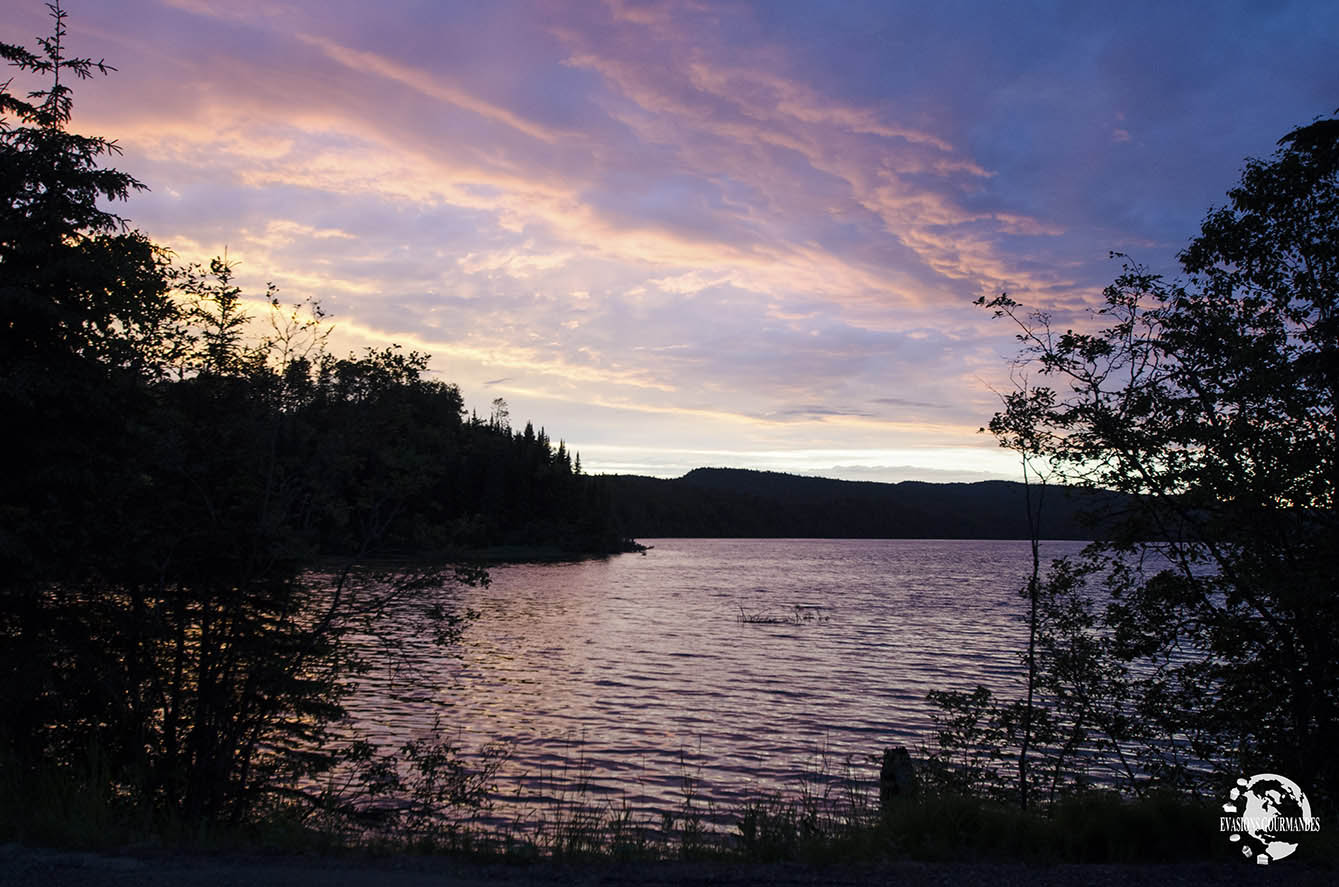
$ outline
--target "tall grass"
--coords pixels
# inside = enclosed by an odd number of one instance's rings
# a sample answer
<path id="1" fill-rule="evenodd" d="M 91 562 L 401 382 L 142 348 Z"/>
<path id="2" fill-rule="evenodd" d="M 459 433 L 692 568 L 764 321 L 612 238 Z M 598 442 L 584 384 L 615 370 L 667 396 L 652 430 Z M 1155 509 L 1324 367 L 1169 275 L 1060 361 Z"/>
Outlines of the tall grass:
<path id="1" fill-rule="evenodd" d="M 531 780 L 531 791 L 509 799 L 505 812 L 481 808 L 431 811 L 402 805 L 369 812 L 361 819 L 293 804 L 273 804 L 252 822 L 189 832 L 123 806 L 100 778 L 98 756 L 93 752 L 80 772 L 0 765 L 0 838 L 32 844 L 99 849 L 149 843 L 198 847 L 340 853 L 446 853 L 481 859 L 596 861 L 715 860 L 740 862 L 873 863 L 894 860 L 1077 863 L 1224 862 L 1234 860 L 1233 848 L 1218 830 L 1218 804 L 1184 795 L 1156 794 L 1134 799 L 1099 790 L 1071 794 L 1048 806 L 1022 811 L 1014 804 L 927 786 L 915 795 L 880 799 L 873 781 L 848 761 L 835 766 L 824 756 L 791 790 L 760 795 L 725 808 L 703 801 L 696 776 L 685 766 L 678 802 L 671 810 L 636 809 L 625 796 L 610 798 L 593 791 L 590 767 L 579 754 Z M 1296 856 L 1300 863 L 1339 868 L 1339 839 L 1324 830 L 1309 837 Z"/>

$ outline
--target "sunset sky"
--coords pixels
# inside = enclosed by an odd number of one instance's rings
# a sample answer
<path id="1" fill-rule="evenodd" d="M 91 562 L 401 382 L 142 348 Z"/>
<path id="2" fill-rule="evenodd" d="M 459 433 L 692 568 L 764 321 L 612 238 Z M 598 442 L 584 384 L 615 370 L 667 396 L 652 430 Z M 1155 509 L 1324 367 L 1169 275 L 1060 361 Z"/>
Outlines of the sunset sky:
<path id="1" fill-rule="evenodd" d="M 433 368 L 483 414 L 495 397 L 580 452 L 585 469 L 674 476 L 699 465 L 751 467 L 864 480 L 1016 478 L 1016 460 L 983 434 L 1015 347 L 1009 329 L 970 302 L 1003 291 L 1072 323 L 1119 270 L 1111 249 L 1167 272 L 1208 208 L 1222 202 L 1247 156 L 1266 156 L 1286 131 L 1339 108 L 1339 2 L 798 2 L 409 2 L 405 0 L 68 0 L 71 52 L 105 58 L 119 71 L 76 88 L 76 130 L 117 139 L 125 152 L 115 163 L 153 189 L 119 208 L 137 227 L 187 260 L 228 252 L 252 294 L 273 280 L 287 302 L 315 295 L 333 319 L 340 351 L 390 341 L 433 354 Z M 48 22 L 37 0 L 4 0 L 0 40 L 31 46 Z"/>

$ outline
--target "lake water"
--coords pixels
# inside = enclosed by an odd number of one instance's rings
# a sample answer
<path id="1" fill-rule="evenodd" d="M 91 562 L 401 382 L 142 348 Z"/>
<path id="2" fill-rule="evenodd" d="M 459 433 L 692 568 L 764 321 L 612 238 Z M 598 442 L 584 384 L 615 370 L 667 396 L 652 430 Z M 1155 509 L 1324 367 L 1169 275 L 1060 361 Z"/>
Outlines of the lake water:
<path id="1" fill-rule="evenodd" d="M 359 729 L 389 746 L 438 731 L 470 751 L 488 742 L 505 742 L 513 751 L 499 779 L 499 803 L 539 803 L 580 787 L 589 798 L 649 812 L 681 808 L 687 778 L 697 798 L 723 808 L 763 792 L 794 790 L 806 772 L 854 770 L 857 777 L 874 778 L 882 748 L 928 742 L 931 708 L 924 698 L 930 689 L 970 689 L 981 683 L 999 692 L 1016 692 L 1026 631 L 1019 592 L 1031 567 L 1026 541 L 820 540 L 642 540 L 655 547 L 646 554 L 564 564 L 502 566 L 491 569 L 491 587 L 446 590 L 447 604 L 480 612 L 451 654 L 412 638 L 398 666 L 386 661 L 365 678 L 349 707 Z M 1043 559 L 1078 552 L 1082 542 L 1044 542 Z M 741 612 L 756 617 L 801 617 L 789 622 L 742 622 Z"/>

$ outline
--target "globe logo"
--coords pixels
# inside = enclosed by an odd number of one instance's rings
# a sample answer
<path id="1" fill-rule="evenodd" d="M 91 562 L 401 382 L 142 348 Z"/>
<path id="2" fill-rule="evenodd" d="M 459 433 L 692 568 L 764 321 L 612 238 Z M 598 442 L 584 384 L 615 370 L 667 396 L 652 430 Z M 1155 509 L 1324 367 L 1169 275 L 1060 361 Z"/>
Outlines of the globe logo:
<path id="1" fill-rule="evenodd" d="M 1227 815 L 1220 818 L 1220 830 L 1227 832 L 1229 841 L 1239 845 L 1242 856 L 1264 865 L 1287 857 L 1297 849 L 1299 835 L 1320 830 L 1319 818 L 1312 815 L 1309 801 L 1298 785 L 1286 777 L 1266 773 L 1238 779 L 1222 809 Z"/>

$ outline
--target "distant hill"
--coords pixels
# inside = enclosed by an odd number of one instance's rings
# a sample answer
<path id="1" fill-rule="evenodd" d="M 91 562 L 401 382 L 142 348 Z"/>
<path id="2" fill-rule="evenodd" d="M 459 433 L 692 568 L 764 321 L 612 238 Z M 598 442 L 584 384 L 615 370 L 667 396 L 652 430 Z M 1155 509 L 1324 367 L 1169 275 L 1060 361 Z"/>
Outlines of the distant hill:
<path id="1" fill-rule="evenodd" d="M 620 532 L 634 538 L 681 537 L 773 538 L 911 538 L 1028 539 L 1024 485 L 1018 482 L 936 483 L 910 481 L 898 483 L 857 482 L 741 469 L 701 468 L 673 480 L 627 475 L 612 475 L 596 478 L 608 495 Z M 1046 488 L 1041 533 L 1047 539 L 1090 539 L 1095 535 L 1086 513 L 1108 514 L 1120 509 L 1124 499 L 1116 494 L 1061 487 Z"/>

